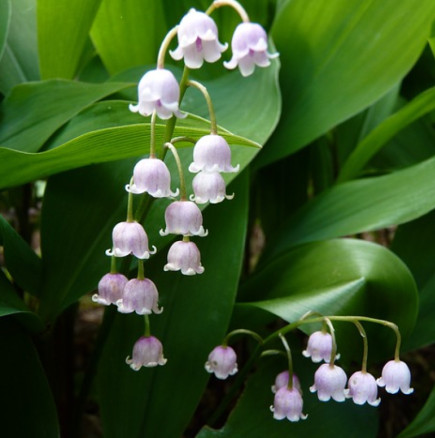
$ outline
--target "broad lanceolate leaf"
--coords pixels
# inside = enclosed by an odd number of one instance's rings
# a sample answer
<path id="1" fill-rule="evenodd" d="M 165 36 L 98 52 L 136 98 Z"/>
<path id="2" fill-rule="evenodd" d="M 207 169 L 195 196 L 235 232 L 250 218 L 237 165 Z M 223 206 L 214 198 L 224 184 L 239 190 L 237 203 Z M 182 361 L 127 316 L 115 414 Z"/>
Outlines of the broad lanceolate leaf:
<path id="1" fill-rule="evenodd" d="M 164 438 L 180 437 L 194 412 L 209 376 L 204 369 L 204 364 L 211 349 L 221 342 L 228 325 L 236 293 L 244 250 L 244 241 L 247 223 L 248 191 L 249 181 L 241 175 L 229 190 L 236 191 L 236 199 L 208 209 L 204 216 L 204 224 L 209 230 L 209 237 L 194 240 L 200 249 L 205 272 L 194 277 L 183 276 L 178 272 L 163 273 L 162 267 L 166 260 L 166 251 L 160 251 L 145 267 L 147 274 L 157 285 L 160 295 L 160 303 L 164 308 L 162 315 L 151 315 L 151 332 L 163 342 L 165 356 L 169 360 L 165 366 L 152 369 L 143 369 L 138 372 L 132 371 L 124 362 L 126 356 L 131 354 L 133 344 L 143 332 L 143 318 L 119 315 L 113 328 L 103 354 L 98 382 L 102 409 L 103 424 L 107 438 L 117 437 L 124 433 L 135 438 L 146 436 Z"/>
<path id="2" fill-rule="evenodd" d="M 399 3 L 395 0 L 376 1 L 370 0 L 320 0 L 308 3 L 304 0 L 287 1 L 280 10 L 272 34 L 281 56 L 283 67 L 281 78 L 285 114 L 273 141 L 262 155 L 262 164 L 269 163 L 295 151 L 304 146 L 339 123 L 357 113 L 377 100 L 404 76 L 416 61 L 426 42 L 435 13 L 435 3 L 430 0 L 420 1 L 417 6 L 413 0 L 404 0 Z"/>
<path id="3" fill-rule="evenodd" d="M 28 334 L 10 318 L 0 318 L 0 348 L 2 352 L 2 359 L 0 363 L 0 372 L 3 377 L 1 386 L 2 392 L 0 399 L 0 406 L 2 425 L 2 436 L 7 437 L 30 437 L 59 438 L 59 431 L 56 410 L 51 392 L 36 350 Z"/>
<path id="4" fill-rule="evenodd" d="M 41 274 L 41 260 L 16 231 L 12 228 L 8 222 L 0 215 L 0 246 L 4 246 L 4 250 L 5 265 L 16 283 L 24 290 L 34 295 L 38 295 L 40 291 Z"/>
<path id="5" fill-rule="evenodd" d="M 23 82 L 39 79 L 38 53 L 37 48 L 36 21 L 36 0 L 14 0 L 10 2 L 12 7 L 11 17 L 7 39 L 2 57 L 0 61 L 0 92 L 7 94 L 14 86 Z"/>
<path id="6" fill-rule="evenodd" d="M 351 179 L 357 175 L 368 161 L 393 137 L 412 122 L 435 109 L 435 86 L 418 96 L 408 104 L 386 120 L 372 131 L 361 141 L 345 163 L 341 170 L 338 180 L 339 182 Z"/>
<path id="7" fill-rule="evenodd" d="M 1 60 L 8 33 L 9 28 L 9 24 L 11 16 L 11 7 L 10 0 L 4 0 L 0 5 L 0 60 Z"/>
<path id="8" fill-rule="evenodd" d="M 128 68 L 146 64 L 155 64 L 159 46 L 165 34 L 166 28 L 163 15 L 162 2 L 154 0 L 103 0 L 92 28 L 91 34 L 93 42 L 106 67 L 112 75 Z"/>
<path id="9" fill-rule="evenodd" d="M 323 193 L 305 206 L 288 221 L 285 227 L 277 231 L 273 241 L 271 240 L 265 258 L 273 254 L 277 254 L 299 243 L 353 234 L 365 231 L 374 230 L 409 221 L 423 215 L 435 207 L 435 181 L 433 177 L 435 170 L 435 157 L 421 163 L 389 175 L 352 181 L 338 185 Z"/>
<path id="10" fill-rule="evenodd" d="M 93 21 L 101 0 L 81 0 L 71 2 L 67 0 L 38 0 L 37 9 L 38 31 L 38 44 L 41 75 L 42 79 L 58 78 L 73 79 Z"/>
<path id="11" fill-rule="evenodd" d="M 398 324 L 403 334 L 409 334 L 415 323 L 418 306 L 418 295 L 414 279 L 406 266 L 398 257 L 384 247 L 365 241 L 349 239 L 340 239 L 302 245 L 287 252 L 271 261 L 250 278 L 243 286 L 242 300 L 250 302 L 240 305 L 258 307 L 274 314 L 290 322 L 294 321 L 310 310 L 326 314 L 361 314 L 393 321 Z"/>
<path id="12" fill-rule="evenodd" d="M 124 83 L 114 83 L 92 84 L 60 80 L 49 80 L 49 81 L 26 84 L 16 87 L 6 100 L 1 103 L 0 110 L 2 121 L 0 128 L 0 145 L 9 148 L 26 152 L 37 152 L 48 138 L 59 128 L 70 119 L 92 103 L 131 85 Z"/>

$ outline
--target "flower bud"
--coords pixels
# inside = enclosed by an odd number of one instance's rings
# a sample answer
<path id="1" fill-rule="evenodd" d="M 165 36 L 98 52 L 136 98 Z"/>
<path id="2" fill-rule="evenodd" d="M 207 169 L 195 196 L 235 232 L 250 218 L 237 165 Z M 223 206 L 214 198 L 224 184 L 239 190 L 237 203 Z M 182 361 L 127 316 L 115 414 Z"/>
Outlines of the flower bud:
<path id="1" fill-rule="evenodd" d="M 100 304 L 105 305 L 115 304 L 117 300 L 122 298 L 123 291 L 126 284 L 128 280 L 124 275 L 117 273 L 109 273 L 104 275 L 101 279 L 98 284 L 98 293 L 92 296 L 92 301 L 96 302 Z"/>
<path id="2" fill-rule="evenodd" d="M 169 249 L 167 259 L 168 263 L 164 267 L 164 271 L 176 271 L 181 270 L 182 275 L 190 275 L 201 274 L 204 272 L 204 268 L 201 264 L 199 250 L 194 242 L 186 241 L 175 241 Z"/>
<path id="3" fill-rule="evenodd" d="M 154 367 L 158 365 L 163 365 L 168 361 L 163 356 L 163 347 L 160 341 L 156 337 L 152 336 L 147 337 L 143 336 L 134 344 L 132 358 L 128 357 L 126 359 L 126 363 L 130 365 L 133 370 L 138 371 L 142 366 L 147 367 Z"/>
<path id="4" fill-rule="evenodd" d="M 147 315 L 153 312 L 158 314 L 162 312 L 163 308 L 159 309 L 158 304 L 158 292 L 154 283 L 150 279 L 144 278 L 146 279 L 132 279 L 127 282 L 124 289 L 123 297 L 116 302 L 119 312 L 124 313 L 130 313 L 135 312 L 141 315 Z"/>
<path id="5" fill-rule="evenodd" d="M 217 378 L 222 380 L 226 379 L 230 375 L 234 375 L 238 371 L 237 362 L 236 364 L 237 358 L 235 351 L 230 347 L 221 345 L 214 348 L 208 357 L 208 361 L 205 363 L 205 367 L 206 371 L 210 373 L 214 373 Z"/>
<path id="6" fill-rule="evenodd" d="M 180 234 L 184 236 L 190 236 L 197 235 L 203 237 L 209 233 L 204 228 L 202 224 L 203 221 L 202 214 L 198 206 L 193 201 L 175 201 L 166 208 L 165 214 L 166 230 L 160 230 L 160 235 L 165 236 L 169 234 Z"/>

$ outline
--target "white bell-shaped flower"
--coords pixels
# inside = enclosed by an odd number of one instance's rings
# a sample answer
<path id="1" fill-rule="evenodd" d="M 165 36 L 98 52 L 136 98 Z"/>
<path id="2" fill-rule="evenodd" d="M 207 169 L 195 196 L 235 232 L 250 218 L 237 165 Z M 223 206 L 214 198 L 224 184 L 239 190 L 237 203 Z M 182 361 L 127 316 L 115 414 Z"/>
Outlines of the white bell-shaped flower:
<path id="1" fill-rule="evenodd" d="M 204 272 L 204 268 L 201 264 L 200 255 L 200 251 L 194 242 L 188 241 L 177 241 L 173 243 L 168 252 L 167 259 L 167 263 L 164 267 L 164 271 L 176 271 L 180 270 L 183 275 L 189 275 L 201 274 Z"/>
<path id="2" fill-rule="evenodd" d="M 221 202 L 225 199 L 232 200 L 235 194 L 229 195 L 226 194 L 226 185 L 224 180 L 219 172 L 209 172 L 201 171 L 193 178 L 192 184 L 194 195 L 190 195 L 190 200 L 199 204 L 203 204 L 209 202 L 213 204 Z"/>
<path id="3" fill-rule="evenodd" d="M 179 100 L 180 94 L 179 85 L 174 75 L 168 69 L 159 68 L 146 72 L 138 84 L 138 105 L 129 104 L 129 110 L 136 113 L 138 112 L 143 116 L 150 116 L 155 110 L 159 118 L 164 119 L 169 119 L 174 115 L 180 118 L 187 116 L 179 111 Z"/>
<path id="4" fill-rule="evenodd" d="M 380 398 L 377 397 L 378 393 L 378 387 L 375 378 L 369 373 L 362 371 L 358 371 L 351 375 L 348 381 L 348 388 L 346 396 L 349 398 L 352 398 L 355 404 L 362 405 L 367 402 L 369 404 L 373 406 L 378 406 L 380 402 Z"/>
<path id="5" fill-rule="evenodd" d="M 119 257 L 124 257 L 131 254 L 140 259 L 147 259 L 157 251 L 154 245 L 150 251 L 148 244 L 148 237 L 142 225 L 135 221 L 131 222 L 122 222 L 117 224 L 114 228 L 112 233 L 113 249 L 108 249 L 105 255 Z"/>
<path id="6" fill-rule="evenodd" d="M 394 394 L 401 390 L 405 394 L 410 394 L 415 390 L 410 387 L 411 377 L 411 373 L 406 363 L 402 361 L 398 360 L 390 360 L 383 368 L 382 373 L 382 377 L 378 378 L 377 381 L 378 386 L 384 387 L 388 393 Z"/>
<path id="7" fill-rule="evenodd" d="M 301 352 L 306 357 L 311 357 L 311 359 L 315 364 L 322 361 L 329 362 L 330 360 L 332 349 L 332 338 L 331 334 L 326 332 L 320 331 L 316 331 L 310 335 L 308 340 L 307 349 Z M 335 358 L 338 359 L 338 354 Z"/>
<path id="8" fill-rule="evenodd" d="M 92 301 L 96 302 L 100 304 L 105 305 L 115 304 L 118 300 L 122 298 L 123 291 L 126 284 L 128 280 L 123 274 L 117 273 L 109 273 L 104 275 L 101 279 L 98 284 L 98 293 L 92 296 Z"/>
<path id="9" fill-rule="evenodd" d="M 133 172 L 133 183 L 130 185 L 126 185 L 126 191 L 136 194 L 147 193 L 155 198 L 172 197 L 178 196 L 179 190 L 172 192 L 170 188 L 171 178 L 169 170 L 166 165 L 162 160 L 155 158 L 145 158 L 136 163 Z"/>
<path id="10" fill-rule="evenodd" d="M 201 137 L 194 146 L 193 153 L 193 161 L 189 167 L 189 172 L 196 173 L 200 171 L 213 172 L 238 172 L 240 167 L 238 164 L 235 168 L 231 164 L 231 151 L 229 145 L 223 137 L 215 134 L 212 134 Z"/>
<path id="11" fill-rule="evenodd" d="M 324 363 L 326 364 L 321 365 L 315 373 L 314 380 L 314 385 L 310 387 L 310 392 L 317 392 L 320 401 L 329 401 L 332 397 L 336 402 L 341 402 L 345 400 L 345 388 L 347 380 L 347 377 L 344 370 L 338 366 Z"/>
<path id="12" fill-rule="evenodd" d="M 303 402 L 301 392 L 294 386 L 291 390 L 286 386 L 279 388 L 276 393 L 274 399 L 274 404 L 270 408 L 273 413 L 273 417 L 277 420 L 281 420 L 285 418 L 292 422 L 296 422 L 300 420 L 300 419 L 305 420 L 308 416 L 302 413 L 303 406 Z"/>
<path id="13" fill-rule="evenodd" d="M 154 367 L 158 365 L 165 365 L 167 361 L 163 355 L 163 347 L 160 341 L 154 336 L 143 336 L 134 344 L 132 358 L 128 357 L 126 358 L 126 362 L 133 370 L 138 371 L 142 367 Z"/>
<path id="14" fill-rule="evenodd" d="M 289 371 L 287 370 L 278 374 L 276 377 L 274 385 L 271 388 L 272 392 L 275 393 L 280 389 L 283 387 L 287 387 L 289 382 Z M 292 381 L 293 387 L 297 389 L 298 391 L 302 393 L 301 385 L 298 377 L 294 374 L 293 373 L 293 377 Z"/>
<path id="15" fill-rule="evenodd" d="M 223 380 L 227 378 L 228 376 L 233 375 L 238 371 L 237 361 L 237 357 L 235 351 L 229 346 L 225 346 L 222 345 L 215 347 L 209 355 L 205 367 L 206 371 L 210 373 L 214 373 L 217 378 Z"/>
<path id="16" fill-rule="evenodd" d="M 221 44 L 218 40 L 218 30 L 214 20 L 205 13 L 197 11 L 193 8 L 182 18 L 177 32 L 178 38 L 178 47 L 173 51 L 169 51 L 172 58 L 176 60 L 180 60 L 184 58 L 185 65 L 189 68 L 196 69 L 200 68 L 203 64 L 204 60 L 211 63 L 216 61 L 221 57 L 221 53 L 227 48 L 228 44 Z"/>
<path id="17" fill-rule="evenodd" d="M 191 236 L 195 235 L 203 237 L 209 233 L 204 228 L 202 224 L 203 222 L 202 214 L 198 206 L 193 201 L 175 201 L 168 206 L 165 211 L 166 230 L 160 230 L 160 235 L 165 236 L 169 234 L 180 234 L 184 236 Z"/>
<path id="18" fill-rule="evenodd" d="M 233 55 L 229 62 L 224 62 L 224 66 L 229 69 L 233 69 L 238 66 L 242 75 L 246 77 L 253 73 L 256 65 L 262 67 L 268 67 L 270 64 L 270 60 L 279 56 L 278 53 L 271 54 L 267 52 L 268 45 L 266 32 L 259 24 L 248 22 L 243 22 L 237 26 L 233 35 L 231 44 Z"/>
<path id="19" fill-rule="evenodd" d="M 123 296 L 116 303 L 119 312 L 124 313 L 130 313 L 135 312 L 140 315 L 148 315 L 152 313 L 160 314 L 163 310 L 158 308 L 158 299 L 159 297 L 157 289 L 154 283 L 150 279 L 146 278 L 144 279 L 132 279 L 128 281 L 124 288 Z"/>

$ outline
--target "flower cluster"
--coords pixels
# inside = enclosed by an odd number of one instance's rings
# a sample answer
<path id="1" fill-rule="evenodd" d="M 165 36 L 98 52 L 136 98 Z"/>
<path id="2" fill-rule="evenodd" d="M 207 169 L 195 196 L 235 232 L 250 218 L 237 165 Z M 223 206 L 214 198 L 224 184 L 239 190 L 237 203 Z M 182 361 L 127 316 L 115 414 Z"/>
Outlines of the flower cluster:
<path id="1" fill-rule="evenodd" d="M 182 85 L 170 70 L 164 67 L 165 55 L 173 38 L 177 35 L 178 47 L 169 53 L 175 61 L 183 60 L 187 70 L 200 68 L 204 62 L 217 62 L 229 45 L 219 42 L 217 25 L 210 16 L 219 3 L 214 3 L 206 13 L 191 9 L 163 40 L 158 56 L 156 68 L 146 72 L 138 83 L 138 103 L 129 105 L 129 110 L 145 117 L 151 116 L 149 156 L 138 161 L 134 167 L 132 178 L 125 188 L 128 193 L 127 219 L 114 226 L 112 233 L 112 247 L 105 252 L 112 260 L 112 269 L 98 283 L 98 292 L 92 296 L 93 301 L 103 305 L 116 305 L 120 313 L 134 313 L 145 316 L 145 335 L 139 338 L 133 348 L 132 358 L 127 358 L 127 363 L 135 370 L 164 364 L 163 347 L 159 340 L 150 334 L 149 315 L 162 313 L 163 309 L 159 307 L 159 293 L 156 284 L 144 275 L 144 261 L 156 253 L 156 247 L 149 244 L 148 235 L 143 225 L 143 211 L 139 208 L 135 215 L 133 211 L 134 196 L 145 195 L 155 199 L 168 198 L 172 201 L 167 207 L 164 215 L 165 225 L 160 231 L 160 236 L 177 235 L 181 237 L 170 246 L 167 255 L 167 262 L 163 267 L 163 271 L 177 271 L 189 276 L 203 273 L 200 250 L 191 238 L 208 236 L 208 231 L 204 228 L 202 213 L 198 204 L 215 204 L 234 197 L 226 193 L 226 184 L 221 174 L 238 172 L 240 167 L 231 165 L 231 149 L 225 138 L 219 135 L 213 106 L 207 90 L 201 83 L 188 80 L 188 75 L 184 75 Z M 267 53 L 267 35 L 260 25 L 251 23 L 245 11 L 237 2 L 230 0 L 227 5 L 234 7 L 244 22 L 237 27 L 232 40 L 233 58 L 225 66 L 232 69 L 238 66 L 244 76 L 253 73 L 255 66 L 267 67 L 270 63 L 269 59 L 279 55 Z M 192 141 L 192 138 L 179 137 L 160 145 L 156 141 L 156 119 L 166 120 L 173 119 L 165 128 L 173 134 L 176 120 L 188 116 L 179 109 L 184 90 L 188 85 L 199 89 L 207 102 L 210 114 L 210 133 Z M 220 379 L 237 372 L 234 351 L 229 347 L 224 347 L 209 358 L 208 366 Z M 192 182 L 192 193 L 188 196 L 182 165 L 175 145 L 179 141 L 190 141 L 194 143 L 193 158 L 188 168 L 195 175 Z M 134 256 L 138 267 L 137 277 L 130 279 L 118 272 L 116 259 Z M 172 175 L 165 161 L 165 156 L 168 149 L 172 152 L 178 169 L 180 188 L 174 190 L 171 186 Z M 129 264 L 124 263 L 122 271 L 127 271 Z M 221 371 L 218 364 L 223 361 L 224 365 Z"/>

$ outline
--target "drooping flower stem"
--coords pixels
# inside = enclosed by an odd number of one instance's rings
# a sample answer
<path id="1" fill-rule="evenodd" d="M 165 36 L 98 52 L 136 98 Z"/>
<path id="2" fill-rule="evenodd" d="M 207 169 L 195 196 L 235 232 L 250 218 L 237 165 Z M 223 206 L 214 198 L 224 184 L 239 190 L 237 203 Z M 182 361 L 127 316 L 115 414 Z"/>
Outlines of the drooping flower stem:
<path id="1" fill-rule="evenodd" d="M 246 11 L 241 5 L 241 4 L 234 0 L 215 0 L 208 9 L 207 8 L 206 14 L 210 15 L 213 11 L 221 7 L 226 6 L 232 7 L 239 15 L 243 22 L 250 22 L 249 16 L 248 15 Z"/>
<path id="2" fill-rule="evenodd" d="M 113 254 L 111 257 L 111 266 L 110 273 L 112 274 L 116 274 L 118 272 L 117 269 L 116 258 Z"/>
<path id="3" fill-rule="evenodd" d="M 150 326 L 150 322 L 149 315 L 144 315 L 145 326 L 144 335 L 145 337 L 149 337 L 151 334 Z"/>
<path id="4" fill-rule="evenodd" d="M 166 53 L 170 44 L 172 40 L 176 35 L 178 30 L 178 25 L 177 25 L 168 32 L 163 40 L 159 49 L 157 61 L 157 68 L 164 68 L 164 62 Z"/>
<path id="5" fill-rule="evenodd" d="M 279 336 L 281 340 L 286 351 L 288 362 L 289 379 L 288 382 L 288 389 L 291 390 L 293 389 L 293 365 L 291 351 L 287 341 L 285 337 L 280 333 Z"/>
<path id="6" fill-rule="evenodd" d="M 367 370 L 368 349 L 368 339 L 364 328 L 361 323 L 357 320 L 355 320 L 354 323 L 358 330 L 363 340 L 363 355 L 361 371 L 365 373 Z"/>
<path id="7" fill-rule="evenodd" d="M 133 193 L 129 192 L 128 193 L 127 214 L 127 222 L 132 222 L 134 221 L 133 206 Z M 130 183 L 131 186 L 133 183 L 133 178 L 131 178 Z"/>
<path id="8" fill-rule="evenodd" d="M 172 153 L 176 162 L 177 167 L 179 175 L 180 183 L 180 199 L 183 200 L 187 200 L 186 187 L 185 181 L 184 174 L 180 158 L 176 148 L 172 143 L 167 142 L 164 146 L 169 149 Z"/>
<path id="9" fill-rule="evenodd" d="M 179 137 L 175 137 L 169 142 L 173 144 L 180 142 L 189 142 L 195 144 L 196 142 L 196 140 L 194 138 L 185 136 L 181 136 Z"/>
<path id="10" fill-rule="evenodd" d="M 144 263 L 142 259 L 138 259 L 138 268 L 137 279 L 142 280 L 144 280 L 145 276 L 144 275 Z"/>
<path id="11" fill-rule="evenodd" d="M 330 360 L 329 365 L 332 367 L 334 364 L 337 352 L 337 347 L 335 335 L 335 330 L 330 319 L 327 317 L 325 317 L 324 320 L 328 327 L 331 335 L 332 341 L 332 346 Z"/>
<path id="12" fill-rule="evenodd" d="M 246 334 L 252 337 L 256 340 L 257 340 L 260 345 L 263 344 L 263 338 L 255 332 L 247 329 L 237 329 L 228 333 L 224 339 L 222 343 L 223 346 L 227 346 L 230 338 L 236 335 L 242 334 Z"/>
<path id="13" fill-rule="evenodd" d="M 151 114 L 150 131 L 150 152 L 149 154 L 150 158 L 155 158 L 156 147 L 155 134 L 156 117 L 157 115 L 156 111 L 153 111 L 152 116 Z"/>
<path id="14" fill-rule="evenodd" d="M 203 95 L 206 101 L 208 108 L 210 117 L 211 127 L 210 132 L 211 130 L 211 134 L 217 134 L 217 126 L 215 113 L 211 98 L 208 92 L 206 87 L 200 83 L 196 81 L 190 80 L 187 81 L 187 86 L 189 86 L 197 88 Z"/>

